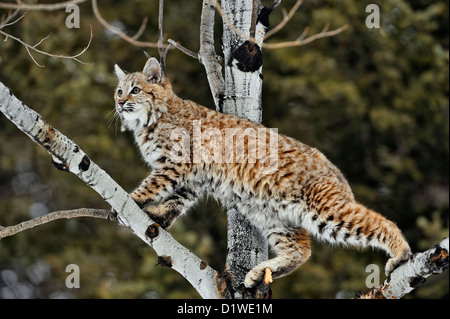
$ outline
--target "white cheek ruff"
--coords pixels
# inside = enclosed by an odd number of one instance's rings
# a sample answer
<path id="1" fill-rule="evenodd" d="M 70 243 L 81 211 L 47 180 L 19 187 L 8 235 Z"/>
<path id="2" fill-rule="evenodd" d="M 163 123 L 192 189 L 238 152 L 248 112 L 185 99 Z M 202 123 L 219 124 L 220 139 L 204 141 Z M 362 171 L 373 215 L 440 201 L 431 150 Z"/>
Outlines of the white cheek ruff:
<path id="1" fill-rule="evenodd" d="M 148 118 L 147 112 L 145 110 L 141 105 L 135 104 L 132 111 L 125 108 L 121 113 L 120 112 L 123 126 L 127 129 L 131 131 L 136 131 L 141 129 L 147 124 Z"/>

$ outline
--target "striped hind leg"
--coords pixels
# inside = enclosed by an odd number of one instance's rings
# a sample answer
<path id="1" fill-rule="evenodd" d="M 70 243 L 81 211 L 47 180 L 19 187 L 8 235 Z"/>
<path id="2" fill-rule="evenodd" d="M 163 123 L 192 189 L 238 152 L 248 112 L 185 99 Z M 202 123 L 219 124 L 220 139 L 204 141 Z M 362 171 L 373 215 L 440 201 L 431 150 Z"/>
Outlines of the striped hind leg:
<path id="1" fill-rule="evenodd" d="M 277 278 L 289 274 L 305 262 L 307 261 L 311 254 L 309 234 L 305 229 L 298 229 L 294 231 L 288 231 L 284 229 L 282 230 L 271 230 L 267 236 L 269 245 L 277 256 L 259 264 L 247 274 L 244 283 L 247 288 L 250 288 L 256 285 L 263 280 L 266 268 L 270 269 L 272 274 L 272 278 Z"/>

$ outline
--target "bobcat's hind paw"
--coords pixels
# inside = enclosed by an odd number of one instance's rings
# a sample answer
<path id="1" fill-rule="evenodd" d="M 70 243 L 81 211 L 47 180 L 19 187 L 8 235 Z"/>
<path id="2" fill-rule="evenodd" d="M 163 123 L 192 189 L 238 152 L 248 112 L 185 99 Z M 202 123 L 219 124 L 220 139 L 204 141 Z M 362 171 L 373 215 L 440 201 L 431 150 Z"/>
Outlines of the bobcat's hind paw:
<path id="1" fill-rule="evenodd" d="M 271 269 L 269 268 L 262 268 L 256 267 L 247 274 L 245 280 L 244 279 L 244 284 L 246 288 L 251 288 L 257 285 L 262 281 L 264 280 L 264 284 L 268 285 L 273 282 L 272 273 Z"/>
<path id="2" fill-rule="evenodd" d="M 398 267 L 409 259 L 412 254 L 411 255 L 411 251 L 406 251 L 401 255 L 396 257 L 390 258 L 386 264 L 385 268 L 385 272 L 386 276 L 388 276 Z"/>

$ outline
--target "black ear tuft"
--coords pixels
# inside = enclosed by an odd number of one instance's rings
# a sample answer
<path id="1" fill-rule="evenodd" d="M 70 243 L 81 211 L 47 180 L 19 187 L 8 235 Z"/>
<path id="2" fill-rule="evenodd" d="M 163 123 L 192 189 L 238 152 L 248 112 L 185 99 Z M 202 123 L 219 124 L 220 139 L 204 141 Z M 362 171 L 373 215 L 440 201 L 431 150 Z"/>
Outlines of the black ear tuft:
<path id="1" fill-rule="evenodd" d="M 149 53 L 144 50 L 145 51 L 143 51 L 145 56 L 146 56 L 147 59 L 150 59 L 151 57 Z"/>

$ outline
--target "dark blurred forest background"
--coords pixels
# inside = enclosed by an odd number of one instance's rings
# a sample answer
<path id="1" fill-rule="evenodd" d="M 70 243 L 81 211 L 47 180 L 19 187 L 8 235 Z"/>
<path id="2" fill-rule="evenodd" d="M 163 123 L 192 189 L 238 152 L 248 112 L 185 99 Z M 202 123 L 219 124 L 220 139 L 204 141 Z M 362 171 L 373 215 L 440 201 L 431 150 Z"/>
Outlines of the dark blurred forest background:
<path id="1" fill-rule="evenodd" d="M 350 28 L 337 36 L 318 40 L 305 46 L 263 51 L 263 123 L 319 149 L 341 169 L 348 179 L 358 200 L 395 221 L 403 231 L 415 252 L 429 249 L 449 233 L 449 2 L 433 0 L 379 0 L 361 1 L 310 0 L 305 2 L 289 24 L 267 42 L 294 40 L 309 26 L 312 34 L 319 31 L 330 21 L 331 29 L 347 24 Z M 129 192 L 148 174 L 129 133 L 122 134 L 115 123 L 108 125 L 114 110 L 113 91 L 117 82 L 112 67 L 116 63 L 128 71 L 141 70 L 146 60 L 141 48 L 130 45 L 102 26 L 93 15 L 90 0 L 80 4 L 80 29 L 67 29 L 65 23 L 68 14 L 63 10 L 50 12 L 31 11 L 19 22 L 3 29 L 33 45 L 52 31 L 52 36 L 38 47 L 54 54 L 76 54 L 89 42 L 90 23 L 95 34 L 89 49 L 80 58 L 91 65 L 83 65 L 70 60 L 58 59 L 32 53 L 43 69 L 34 63 L 23 46 L 0 35 L 0 80 L 11 89 L 18 98 L 45 117 L 49 123 L 73 140 L 98 164 Z M 109 221 L 81 218 L 53 222 L 0 241 L 0 298 L 200 298 L 186 280 L 173 270 L 156 265 L 157 257 L 153 250 L 127 230 Z M 109 209 L 108 205 L 93 191 L 74 175 L 54 169 L 48 154 L 17 129 L 7 118 L 0 114 L 0 225 L 12 225 L 53 211 L 88 207 Z M 312 259 L 291 275 L 275 281 L 272 286 L 273 298 L 348 298 L 358 291 L 366 291 L 366 265 L 377 264 L 382 271 L 387 258 L 382 252 L 333 247 L 314 241 Z M 226 216 L 219 204 L 206 197 L 189 215 L 178 220 L 170 231 L 176 239 L 220 272 L 224 269 L 226 249 Z M 213 103 L 203 66 L 178 50 L 170 50 L 167 59 L 167 71 L 175 92 L 181 97 L 212 107 Z M 105 19 L 131 36 L 139 29 L 144 16 L 150 19 L 141 41 L 157 41 L 157 0 L 120 1 L 102 0 L 98 5 Z M 164 35 L 198 52 L 201 0 L 191 1 L 165 1 Z M 449 281 L 447 273 L 429 278 L 426 284 L 405 298 L 449 298 Z M 367 29 L 365 7 L 371 3 L 378 4 L 381 11 L 381 28 Z M 68 289 L 65 285 L 67 264 L 77 264 L 80 268 L 80 289 Z M 276 25 L 282 19 L 281 6 L 289 10 L 296 1 L 285 0 L 271 16 L 271 24 Z M 220 52 L 221 19 L 217 18 L 217 52 Z M 156 49 L 146 49 L 151 54 L 157 57 Z M 0 9 L 0 16 L 9 11 Z M 267 6 L 273 1 L 262 1 Z"/>

